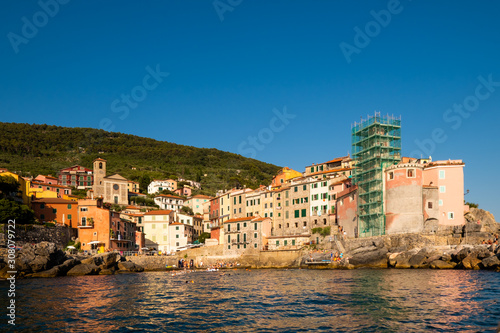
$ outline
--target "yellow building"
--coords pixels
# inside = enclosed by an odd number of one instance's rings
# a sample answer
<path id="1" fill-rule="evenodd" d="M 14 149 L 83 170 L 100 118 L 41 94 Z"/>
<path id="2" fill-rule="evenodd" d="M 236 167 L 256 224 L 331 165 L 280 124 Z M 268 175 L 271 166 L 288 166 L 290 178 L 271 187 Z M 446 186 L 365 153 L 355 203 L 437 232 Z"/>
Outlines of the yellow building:
<path id="1" fill-rule="evenodd" d="M 271 189 L 276 189 L 280 187 L 292 179 L 303 176 L 302 175 L 302 173 L 284 166 L 284 168 L 283 169 L 279 171 L 277 175 L 273 178 L 271 185 Z"/>

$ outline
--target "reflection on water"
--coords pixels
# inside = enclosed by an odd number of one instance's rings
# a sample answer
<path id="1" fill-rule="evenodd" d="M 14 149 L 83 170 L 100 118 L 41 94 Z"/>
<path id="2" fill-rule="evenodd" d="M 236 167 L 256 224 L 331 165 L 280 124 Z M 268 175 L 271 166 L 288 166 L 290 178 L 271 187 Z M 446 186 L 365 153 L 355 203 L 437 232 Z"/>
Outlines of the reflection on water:
<path id="1" fill-rule="evenodd" d="M 176 276 L 163 272 L 101 276 L 71 277 L 17 281 L 17 331 L 116 332 L 142 330 L 152 332 L 187 332 L 191 331 L 214 332 L 296 332 L 301 331 L 332 332 L 386 332 L 459 331 L 463 332 L 494 331 L 500 320 L 500 274 L 491 272 L 419 270 L 362 270 L 340 271 L 282 270 L 233 270 L 222 273 L 197 272 Z M 0 284 L 0 294 L 7 295 L 7 285 L 3 280 Z M 0 321 L 0 331 L 7 331 L 6 319 Z M 1 308 L 6 308 L 6 297 L 0 297 Z"/>

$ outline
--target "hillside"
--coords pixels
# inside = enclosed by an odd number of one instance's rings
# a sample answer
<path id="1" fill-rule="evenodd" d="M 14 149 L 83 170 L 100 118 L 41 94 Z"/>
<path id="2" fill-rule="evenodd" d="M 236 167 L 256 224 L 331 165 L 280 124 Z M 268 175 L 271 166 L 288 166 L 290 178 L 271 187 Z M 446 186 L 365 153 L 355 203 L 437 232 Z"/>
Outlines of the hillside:
<path id="1" fill-rule="evenodd" d="M 108 160 L 108 174 L 117 173 L 131 180 L 140 181 L 142 190 L 152 178 L 181 177 L 201 181 L 204 194 L 214 194 L 216 190 L 241 185 L 254 188 L 260 184 L 268 184 L 279 169 L 277 166 L 231 153 L 218 150 L 192 147 L 131 135 L 89 128 L 73 128 L 45 125 L 36 125 L 0 122 L 0 168 L 6 168 L 12 171 L 21 171 L 23 176 L 43 174 L 56 174 L 61 169 L 78 164 L 90 168 L 94 159 L 100 157 Z"/>

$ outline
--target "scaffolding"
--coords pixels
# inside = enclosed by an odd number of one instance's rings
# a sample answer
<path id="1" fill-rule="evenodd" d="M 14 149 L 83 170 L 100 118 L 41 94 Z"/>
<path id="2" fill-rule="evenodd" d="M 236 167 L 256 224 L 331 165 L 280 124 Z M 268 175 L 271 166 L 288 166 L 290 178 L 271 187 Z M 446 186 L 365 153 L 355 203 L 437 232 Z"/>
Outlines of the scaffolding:
<path id="1" fill-rule="evenodd" d="M 397 164 L 401 159 L 401 117 L 388 116 L 381 116 L 379 112 L 375 112 L 375 116 L 368 116 L 367 119 L 362 119 L 359 123 L 355 122 L 351 127 L 352 139 L 352 155 L 356 162 L 353 169 L 353 180 L 354 184 L 358 185 L 358 219 L 359 223 L 358 230 L 360 237 L 376 236 L 385 234 L 385 222 L 383 188 L 383 170 L 390 165 Z"/>

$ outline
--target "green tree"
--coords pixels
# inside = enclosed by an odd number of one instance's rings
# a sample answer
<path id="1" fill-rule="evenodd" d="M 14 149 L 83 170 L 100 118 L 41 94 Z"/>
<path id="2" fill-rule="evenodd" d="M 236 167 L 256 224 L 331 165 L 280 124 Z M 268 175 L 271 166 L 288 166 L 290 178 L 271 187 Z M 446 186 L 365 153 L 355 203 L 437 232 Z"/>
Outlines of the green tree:
<path id="1" fill-rule="evenodd" d="M 211 234 L 206 232 L 202 233 L 198 238 L 198 241 L 201 243 L 205 243 L 205 240 L 211 237 Z"/>
<path id="2" fill-rule="evenodd" d="M 11 193 L 15 193 L 19 190 L 20 185 L 14 177 L 10 176 L 0 176 L 0 193 L 1 191 L 0 197 L 6 197 L 10 195 Z"/>
<path id="3" fill-rule="evenodd" d="M 34 212 L 26 205 L 21 204 L 11 199 L 4 198 L 0 200 L 0 223 L 8 223 L 8 220 L 16 220 L 16 224 L 30 224 L 35 223 L 35 219 Z"/>
<path id="4" fill-rule="evenodd" d="M 193 216 L 194 214 L 194 213 L 191 207 L 185 206 L 184 206 L 181 208 L 181 212 L 185 214 Z"/>

